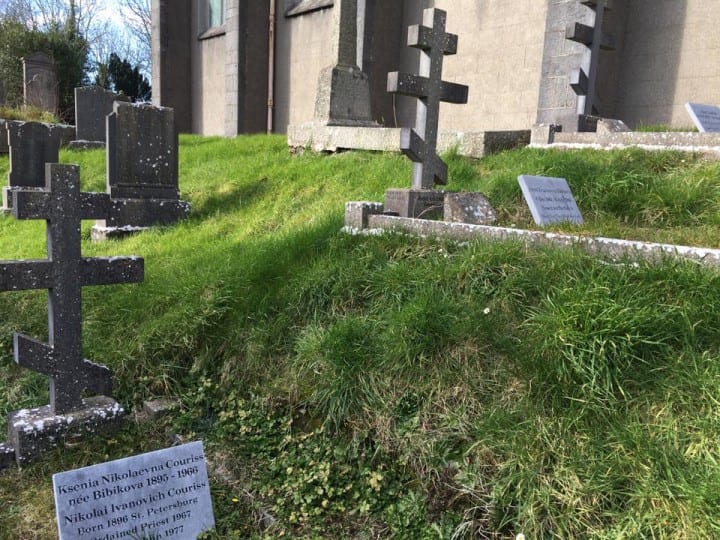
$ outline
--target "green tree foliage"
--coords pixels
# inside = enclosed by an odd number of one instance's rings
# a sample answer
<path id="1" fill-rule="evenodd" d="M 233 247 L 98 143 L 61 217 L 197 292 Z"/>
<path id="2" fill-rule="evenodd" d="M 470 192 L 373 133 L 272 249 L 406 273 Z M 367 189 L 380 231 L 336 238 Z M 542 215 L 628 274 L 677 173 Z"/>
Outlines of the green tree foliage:
<path id="1" fill-rule="evenodd" d="M 22 22 L 10 18 L 0 19 L 0 79 L 4 82 L 5 98 L 8 105 L 19 106 L 23 104 L 23 84 L 22 57 L 38 52 L 42 52 L 52 57 L 57 67 L 60 116 L 67 121 L 71 121 L 74 116 L 74 88 L 83 84 L 86 80 L 88 46 L 87 42 L 77 29 L 72 15 L 64 25 L 55 24 L 44 30 L 27 28 Z"/>
<path id="2" fill-rule="evenodd" d="M 151 87 L 147 78 L 140 73 L 140 69 L 138 65 L 134 66 L 126 59 L 121 59 L 116 53 L 112 53 L 107 63 L 98 63 L 96 72 L 95 83 L 96 84 L 131 97 L 135 101 L 148 101 L 151 96 Z"/>

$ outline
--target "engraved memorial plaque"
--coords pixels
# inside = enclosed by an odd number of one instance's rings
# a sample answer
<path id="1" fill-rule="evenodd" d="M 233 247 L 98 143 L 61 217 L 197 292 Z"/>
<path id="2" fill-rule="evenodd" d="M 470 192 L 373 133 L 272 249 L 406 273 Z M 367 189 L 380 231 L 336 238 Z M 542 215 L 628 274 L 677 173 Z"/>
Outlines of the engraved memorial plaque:
<path id="1" fill-rule="evenodd" d="M 182 539 L 195 538 L 201 533 L 214 528 L 214 518 L 202 442 L 195 442 L 53 475 L 56 514 L 60 540 L 99 540 L 121 538 L 159 538 Z"/>
<path id="2" fill-rule="evenodd" d="M 565 179 L 548 177 L 522 175 L 517 178 L 523 194 L 535 221 L 539 225 L 546 225 L 568 221 L 575 224 L 583 224 L 584 222 L 571 191 Z"/>

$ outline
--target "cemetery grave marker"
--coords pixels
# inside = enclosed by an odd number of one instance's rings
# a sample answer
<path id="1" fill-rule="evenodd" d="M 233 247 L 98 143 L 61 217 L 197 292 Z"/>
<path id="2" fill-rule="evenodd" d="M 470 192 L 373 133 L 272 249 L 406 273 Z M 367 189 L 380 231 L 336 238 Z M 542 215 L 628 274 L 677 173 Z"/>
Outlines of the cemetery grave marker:
<path id="1" fill-rule="evenodd" d="M 446 192 L 444 199 L 444 206 L 443 217 L 444 221 L 466 223 L 481 225 L 487 225 L 495 223 L 497 219 L 496 212 L 485 196 L 480 193 L 472 192 Z"/>
<path id="2" fill-rule="evenodd" d="M 113 112 L 113 102 L 118 101 L 127 102 L 131 100 L 126 96 L 117 94 L 98 86 L 89 86 L 74 88 L 75 106 L 75 112 L 76 140 L 71 143 L 71 147 L 88 148 L 104 147 L 106 140 L 106 117 Z"/>
<path id="3" fill-rule="evenodd" d="M 202 442 L 194 442 L 186 444 L 52 475 L 60 540 L 92 540 L 100 538 L 147 538 L 194 539 L 201 533 L 214 528 L 214 518 Z"/>
<path id="4" fill-rule="evenodd" d="M 537 176 L 521 175 L 518 179 L 523 195 L 537 224 L 542 226 L 566 221 L 581 225 L 584 221 L 565 178 L 557 178 Z"/>
<path id="5" fill-rule="evenodd" d="M 58 163 L 61 138 L 60 131 L 55 129 L 52 125 L 35 122 L 10 121 L 6 123 L 10 158 L 10 169 L 8 177 L 8 186 L 3 189 L 3 210 L 10 210 L 12 206 L 12 191 L 21 188 L 41 188 L 45 186 L 45 163 Z"/>
<path id="6" fill-rule="evenodd" d="M 433 190 L 434 184 L 447 184 L 447 167 L 437 154 L 437 145 L 439 110 L 441 102 L 461 104 L 467 103 L 468 86 L 442 81 L 443 56 L 456 54 L 458 40 L 457 35 L 446 33 L 446 11 L 430 8 L 423 11 L 423 24 L 408 27 L 408 46 L 420 49 L 420 62 L 418 75 L 395 72 L 388 73 L 388 92 L 410 96 L 418 98 L 415 128 L 402 128 L 400 148 L 413 162 L 412 190 L 389 190 L 386 196 L 386 210 L 404 217 L 416 217 L 427 212 L 432 206 L 442 211 L 443 194 Z"/>
<path id="7" fill-rule="evenodd" d="M 23 58 L 22 57 L 23 66 L 24 88 L 24 95 L 25 105 L 36 107 L 42 110 L 50 112 L 54 114 L 58 113 L 59 102 L 57 70 L 54 60 L 44 53 L 35 53 Z"/>
<path id="8" fill-rule="evenodd" d="M 695 125 L 700 132 L 716 133 L 720 132 L 720 107 L 709 105 L 693 103 L 686 103 L 685 107 L 688 113 L 691 117 Z"/>
<path id="9" fill-rule="evenodd" d="M 107 189 L 111 199 L 117 203 L 108 217 L 97 222 L 92 232 L 94 239 L 102 239 L 108 236 L 125 234 L 130 230 L 136 230 L 155 225 L 167 225 L 187 216 L 190 210 L 190 204 L 179 199 L 178 178 L 178 138 L 175 130 L 173 109 L 142 104 L 133 104 L 115 101 L 113 105 L 113 112 L 106 117 L 107 140 Z"/>
<path id="10" fill-rule="evenodd" d="M 17 219 L 40 219 L 46 221 L 48 258 L 43 260 L 7 261 L 0 263 L 0 291 L 13 291 L 48 288 L 48 344 L 18 333 L 14 333 L 14 358 L 18 364 L 50 377 L 50 406 L 11 413 L 9 421 L 9 435 L 19 463 L 27 461 L 47 447 L 55 444 L 67 433 L 93 429 L 118 418 L 123 409 L 110 397 L 112 390 L 112 375 L 108 368 L 82 358 L 82 339 L 81 288 L 85 286 L 142 282 L 144 272 L 144 260 L 136 257 L 82 258 L 80 220 L 103 218 L 111 211 L 112 204 L 107 194 L 80 192 L 79 168 L 71 165 L 47 164 L 45 189 L 19 189 L 12 192 L 12 212 Z M 104 395 L 96 398 L 83 398 L 86 393 Z"/>

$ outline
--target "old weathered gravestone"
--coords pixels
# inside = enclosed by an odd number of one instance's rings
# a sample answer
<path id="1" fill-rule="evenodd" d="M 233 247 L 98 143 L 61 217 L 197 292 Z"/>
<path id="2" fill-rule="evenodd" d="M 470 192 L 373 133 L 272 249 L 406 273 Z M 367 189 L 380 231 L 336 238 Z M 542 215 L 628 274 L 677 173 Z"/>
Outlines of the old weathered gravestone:
<path id="1" fill-rule="evenodd" d="M 189 213 L 190 204 L 179 199 L 178 178 L 178 138 L 175 130 L 173 109 L 141 104 L 132 104 L 115 101 L 112 113 L 106 117 L 107 135 L 107 187 L 110 197 L 115 201 L 122 201 L 122 204 L 114 204 L 112 212 L 106 219 L 98 221 L 92 231 L 93 238 L 100 239 L 155 225 L 168 225 L 184 217 Z"/>
<path id="2" fill-rule="evenodd" d="M 415 127 L 402 129 L 400 146 L 403 153 L 413 161 L 412 190 L 387 190 L 385 211 L 407 217 L 441 215 L 443 203 L 443 193 L 433 189 L 434 184 L 447 184 L 447 167 L 437 154 L 438 123 L 440 103 L 444 102 L 460 104 L 467 103 L 468 91 L 467 86 L 442 81 L 443 56 L 456 54 L 458 40 L 456 35 L 446 33 L 446 12 L 433 8 L 423 11 L 423 25 L 413 25 L 408 28 L 408 46 L 420 49 L 419 75 L 392 72 L 388 74 L 388 91 L 418 98 Z"/>
<path id="3" fill-rule="evenodd" d="M 44 407 L 12 413 L 9 419 L 9 438 L 19 464 L 30 460 L 47 447 L 55 445 L 65 437 L 111 424 L 122 415 L 122 408 L 110 397 L 112 390 L 112 377 L 109 368 L 82 359 L 81 287 L 85 286 L 140 282 L 143 278 L 143 260 L 139 258 L 83 258 L 81 254 L 80 220 L 102 218 L 109 212 L 111 204 L 108 194 L 80 193 L 78 166 L 47 164 L 45 189 L 19 189 L 12 192 L 12 210 L 16 219 L 38 219 L 46 221 L 48 258 L 44 260 L 13 261 L 0 263 L 0 291 L 48 289 L 48 344 L 18 333 L 14 334 L 14 357 L 18 364 L 50 377 L 50 404 Z M 83 397 L 96 394 L 102 395 L 94 398 Z"/>
<path id="4" fill-rule="evenodd" d="M 686 110 L 691 117 L 695 125 L 700 132 L 716 133 L 720 132 L 720 107 L 711 105 L 692 103 L 686 103 Z"/>
<path id="5" fill-rule="evenodd" d="M 521 175 L 518 179 L 521 189 L 535 222 L 539 225 L 547 225 L 555 223 L 568 222 L 576 224 L 583 224 L 583 218 L 565 178 L 561 178 Z"/>
<path id="6" fill-rule="evenodd" d="M 113 102 L 118 101 L 127 102 L 131 100 L 126 96 L 114 93 L 99 86 L 76 87 L 74 91 L 75 103 L 75 114 L 76 140 L 71 143 L 71 147 L 82 148 L 104 147 L 106 140 L 106 116 L 113 112 Z"/>
<path id="7" fill-rule="evenodd" d="M 44 53 L 35 53 L 22 59 L 23 63 L 24 89 L 24 95 L 25 105 L 35 107 L 56 114 L 59 106 L 59 95 L 57 75 L 57 69 L 54 60 Z"/>
<path id="8" fill-rule="evenodd" d="M 45 164 L 58 162 L 59 150 L 61 139 L 60 131 L 55 129 L 52 125 L 33 122 L 26 122 L 13 121 L 5 123 L 7 127 L 10 158 L 10 166 L 8 186 L 3 189 L 3 210 L 9 210 L 12 206 L 12 191 L 21 188 L 41 188 L 45 186 Z"/>
<path id="9" fill-rule="evenodd" d="M 465 192 L 459 192 L 455 193 L 447 192 L 444 198 L 444 206 L 443 221 L 474 224 L 479 225 L 489 225 L 494 223 L 497 219 L 496 212 L 487 199 L 481 193 Z"/>

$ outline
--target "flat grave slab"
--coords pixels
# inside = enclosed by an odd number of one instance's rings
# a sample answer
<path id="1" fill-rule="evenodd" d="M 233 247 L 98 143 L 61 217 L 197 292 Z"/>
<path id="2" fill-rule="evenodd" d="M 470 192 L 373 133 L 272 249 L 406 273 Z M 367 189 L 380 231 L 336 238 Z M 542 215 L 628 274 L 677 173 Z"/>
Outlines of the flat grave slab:
<path id="1" fill-rule="evenodd" d="M 521 175 L 518 179 L 523 195 L 537 224 L 542 226 L 565 221 L 576 224 L 584 224 L 583 219 L 572 193 L 565 179 L 539 176 Z"/>
<path id="2" fill-rule="evenodd" d="M 685 108 L 700 132 L 716 133 L 720 132 L 720 107 L 712 105 L 693 103 L 686 103 Z"/>
<path id="3" fill-rule="evenodd" d="M 52 475 L 58 527 L 60 540 L 90 540 L 98 538 L 157 538 L 182 540 L 196 537 L 201 533 L 214 528 L 214 518 L 202 442 L 199 441 Z"/>

